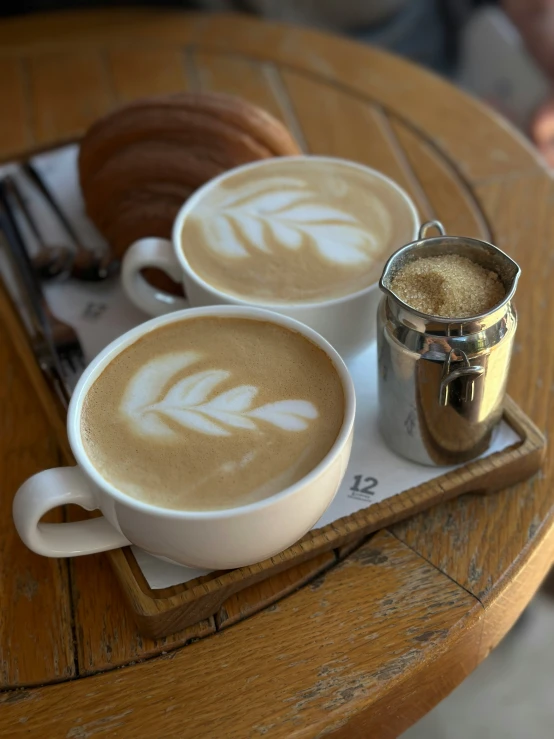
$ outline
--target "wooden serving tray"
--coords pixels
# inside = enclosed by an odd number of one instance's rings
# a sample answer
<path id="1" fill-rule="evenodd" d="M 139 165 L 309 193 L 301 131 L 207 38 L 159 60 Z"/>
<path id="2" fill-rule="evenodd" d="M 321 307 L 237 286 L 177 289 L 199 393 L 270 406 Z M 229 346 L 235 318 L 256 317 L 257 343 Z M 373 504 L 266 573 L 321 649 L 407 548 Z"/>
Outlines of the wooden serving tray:
<path id="1" fill-rule="evenodd" d="M 469 492 L 488 493 L 525 480 L 538 470 L 544 458 L 546 443 L 543 435 L 512 399 L 506 398 L 503 417 L 520 437 L 522 441 L 509 448 L 446 473 L 426 483 L 410 489 L 308 533 L 297 543 L 278 555 L 255 565 L 227 571 L 215 572 L 173 587 L 155 590 L 149 587 L 130 547 L 107 553 L 140 630 L 146 637 L 160 638 L 174 634 L 215 614 L 217 628 L 223 628 L 267 606 L 284 595 L 309 581 L 347 555 L 371 533 L 415 514 L 441 502 Z M 0 281 L 0 318 L 7 327 L 15 347 L 52 425 L 65 463 L 75 464 L 67 439 L 64 409 L 49 385 L 36 362 L 22 320 Z"/>

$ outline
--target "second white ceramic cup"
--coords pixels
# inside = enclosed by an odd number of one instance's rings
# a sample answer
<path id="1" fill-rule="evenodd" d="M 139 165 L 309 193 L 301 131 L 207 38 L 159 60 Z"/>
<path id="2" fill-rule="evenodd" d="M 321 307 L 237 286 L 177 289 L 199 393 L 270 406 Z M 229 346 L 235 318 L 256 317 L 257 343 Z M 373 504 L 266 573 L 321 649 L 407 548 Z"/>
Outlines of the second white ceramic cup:
<path id="1" fill-rule="evenodd" d="M 345 472 L 351 449 L 355 411 L 355 392 L 348 370 L 337 352 L 314 331 L 294 320 L 268 311 L 251 308 L 224 306 L 177 312 L 146 322 L 117 339 L 95 358 L 82 375 L 72 397 L 67 416 L 68 438 L 78 466 L 51 469 L 38 473 L 22 484 L 14 499 L 13 516 L 18 533 L 25 544 L 36 553 L 52 557 L 67 557 L 105 551 L 134 544 L 154 555 L 180 564 L 206 569 L 228 569 L 255 563 L 277 554 L 300 539 L 321 517 L 336 494 Z M 322 349 L 330 358 L 341 380 L 345 398 L 345 411 L 342 425 L 332 448 L 316 467 L 300 480 L 282 491 L 260 501 L 224 510 L 192 511 L 168 509 L 146 503 L 129 496 L 102 477 L 87 455 L 81 439 L 81 410 L 88 390 L 107 365 L 127 347 L 149 332 L 171 323 L 194 319 L 201 316 L 217 316 L 247 318 L 276 324 L 300 333 Z M 65 504 L 75 504 L 89 510 L 100 509 L 104 516 L 79 522 L 43 523 L 39 520 L 48 511 Z"/>
<path id="2" fill-rule="evenodd" d="M 375 338 L 376 311 L 381 297 L 377 282 L 361 290 L 345 296 L 314 302 L 282 303 L 243 299 L 215 288 L 195 273 L 188 262 L 181 245 L 181 237 L 184 221 L 208 192 L 236 172 L 260 167 L 271 168 L 271 162 L 280 160 L 262 160 L 229 171 L 211 180 L 192 195 L 181 208 L 174 222 L 171 241 L 163 238 L 144 238 L 134 242 L 126 252 L 122 266 L 122 285 L 130 300 L 140 309 L 154 317 L 182 308 L 226 304 L 241 306 L 251 305 L 275 311 L 301 321 L 322 335 L 344 356 L 355 354 Z M 402 188 L 380 172 L 356 163 L 328 157 L 310 157 L 311 160 L 334 163 L 338 162 L 363 171 L 370 177 L 381 181 L 398 194 L 397 206 L 413 223 L 406 244 L 418 238 L 419 218 L 415 205 Z M 140 273 L 147 267 L 159 268 L 175 281 L 183 284 L 187 299 L 175 296 L 151 286 Z M 395 243 L 391 251 L 404 245 Z M 307 157 L 293 157 L 300 160 Z"/>

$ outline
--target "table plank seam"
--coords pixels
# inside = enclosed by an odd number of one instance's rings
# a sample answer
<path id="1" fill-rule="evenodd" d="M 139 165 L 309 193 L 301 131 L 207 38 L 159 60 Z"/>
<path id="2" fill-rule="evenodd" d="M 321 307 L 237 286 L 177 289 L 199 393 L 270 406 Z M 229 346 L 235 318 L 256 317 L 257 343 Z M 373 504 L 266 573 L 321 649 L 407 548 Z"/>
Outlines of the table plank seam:
<path id="1" fill-rule="evenodd" d="M 74 675 L 67 680 L 76 679 L 80 676 L 81 671 L 79 663 L 79 654 L 77 634 L 76 602 L 75 601 L 76 595 L 73 581 L 72 566 L 72 560 L 65 557 L 64 566 L 66 577 L 70 614 L 70 622 L 73 657 L 73 665 Z M 56 445 L 57 457 L 57 462 L 59 466 L 66 466 L 67 461 L 63 450 L 60 446 Z M 69 521 L 68 506 L 63 506 L 63 522 Z"/>
<path id="2" fill-rule="evenodd" d="M 33 111 L 31 101 L 31 80 L 28 60 L 25 56 L 19 59 L 19 66 L 21 83 L 23 91 L 23 99 L 25 119 L 25 136 L 30 146 L 34 143 L 34 139 L 33 130 L 34 130 Z"/>
<path id="3" fill-rule="evenodd" d="M 419 198 L 424 204 L 431 220 L 438 218 L 436 211 L 428 197 L 424 188 L 408 158 L 405 150 L 400 142 L 396 133 L 392 127 L 390 121 L 393 117 L 400 122 L 399 118 L 390 112 L 387 112 L 381 104 L 373 103 L 374 108 L 377 114 L 384 136 L 388 140 L 391 147 L 413 189 L 417 191 Z"/>
<path id="4" fill-rule="evenodd" d="M 68 593 L 70 613 L 70 623 L 73 654 L 73 663 L 74 675 L 72 679 L 78 678 L 81 674 L 81 667 L 79 663 L 79 650 L 77 630 L 77 622 L 76 613 L 77 607 L 76 600 L 77 596 L 73 578 L 73 569 L 71 560 L 66 557 L 65 562 L 66 578 Z M 67 507 L 64 507 L 63 518 L 64 522 L 69 520 Z M 60 458 L 60 465 L 63 465 L 63 456 L 60 450 L 59 454 Z"/>
<path id="5" fill-rule="evenodd" d="M 186 45 L 182 50 L 182 60 L 185 77 L 187 79 L 190 91 L 194 93 L 198 93 L 201 92 L 201 81 L 199 72 L 195 60 L 194 55 L 197 50 L 194 45 Z"/>
<path id="6" fill-rule="evenodd" d="M 509 182 L 533 175 L 535 176 L 539 175 L 542 176 L 546 175 L 549 179 L 554 180 L 554 172 L 545 166 L 541 167 L 539 164 L 534 167 L 530 167 L 506 173 L 473 179 L 471 183 L 474 188 L 491 184 L 491 185 Z"/>
<path id="7" fill-rule="evenodd" d="M 385 530 L 392 535 L 396 540 L 407 547 L 417 556 L 443 575 L 474 599 L 481 607 L 485 612 L 485 605 L 477 595 L 472 592 L 450 575 L 418 551 L 412 546 L 397 535 L 390 527 Z"/>
<path id="8" fill-rule="evenodd" d="M 538 527 L 528 532 L 527 542 L 522 549 L 517 560 L 512 561 L 508 567 L 496 581 L 494 585 L 495 590 L 502 590 L 505 584 L 508 584 L 514 580 L 514 576 L 523 570 L 524 564 L 534 555 L 537 548 L 540 543 L 545 540 L 549 532 L 554 531 L 554 502 L 546 514 Z M 491 589 L 481 591 L 475 596 L 481 601 L 486 609 L 487 605 L 483 602 L 488 595 Z M 551 562 L 551 566 L 554 566 L 554 547 Z M 533 483 L 533 479 L 529 482 Z"/>
<path id="9" fill-rule="evenodd" d="M 262 72 L 269 84 L 270 89 L 282 111 L 285 122 L 304 154 L 310 154 L 310 148 L 306 138 L 302 130 L 294 104 L 289 95 L 277 65 L 273 62 L 267 62 L 262 64 Z"/>

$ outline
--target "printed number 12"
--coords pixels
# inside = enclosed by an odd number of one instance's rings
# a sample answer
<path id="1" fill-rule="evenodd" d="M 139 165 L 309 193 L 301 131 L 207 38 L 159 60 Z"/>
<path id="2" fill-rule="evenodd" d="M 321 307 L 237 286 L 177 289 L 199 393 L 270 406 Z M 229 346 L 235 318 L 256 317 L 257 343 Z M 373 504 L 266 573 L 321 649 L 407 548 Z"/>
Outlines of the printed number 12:
<path id="1" fill-rule="evenodd" d="M 361 475 L 354 475 L 354 483 L 350 489 L 353 492 L 358 492 L 368 494 L 372 494 L 374 489 L 378 483 L 377 479 L 372 477 L 365 477 L 365 478 Z M 362 481 L 362 477 L 364 483 L 369 483 L 364 487 L 359 487 Z"/>

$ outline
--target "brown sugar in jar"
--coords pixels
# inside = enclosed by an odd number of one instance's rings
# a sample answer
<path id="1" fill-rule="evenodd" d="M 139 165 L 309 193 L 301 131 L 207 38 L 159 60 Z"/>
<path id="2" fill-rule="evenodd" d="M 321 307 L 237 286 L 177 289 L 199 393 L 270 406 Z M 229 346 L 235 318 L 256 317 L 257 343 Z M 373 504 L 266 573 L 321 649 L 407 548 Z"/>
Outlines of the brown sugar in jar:
<path id="1" fill-rule="evenodd" d="M 488 270 L 467 258 L 457 254 L 446 254 L 437 256 L 419 258 L 401 267 L 390 283 L 390 289 L 406 304 L 424 314 L 448 318 L 462 318 L 479 315 L 488 311 L 500 302 L 506 295 L 504 286 L 497 273 Z"/>

